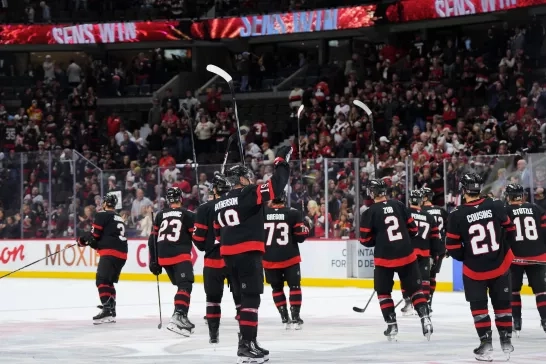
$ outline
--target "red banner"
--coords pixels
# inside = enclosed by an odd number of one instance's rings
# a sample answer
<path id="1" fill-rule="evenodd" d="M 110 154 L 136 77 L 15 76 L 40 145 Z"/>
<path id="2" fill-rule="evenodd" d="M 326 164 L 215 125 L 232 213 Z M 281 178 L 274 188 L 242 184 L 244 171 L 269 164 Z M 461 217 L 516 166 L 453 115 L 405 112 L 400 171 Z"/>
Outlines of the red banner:
<path id="1" fill-rule="evenodd" d="M 342 30 L 369 27 L 374 25 L 374 19 L 375 5 L 346 8 L 313 10 L 309 11 L 280 14 L 246 16 L 244 17 L 206 20 L 192 25 L 192 34 L 195 38 L 202 39 L 209 37 L 213 39 L 248 37 L 255 37 L 267 35 L 281 35 L 299 33 Z"/>
<path id="2" fill-rule="evenodd" d="M 391 4 L 387 10 L 386 17 L 391 22 L 404 22 L 425 20 L 463 16 L 487 13 L 534 6 L 546 4 L 546 0 L 402 0 L 397 4 Z"/>
<path id="3" fill-rule="evenodd" d="M 152 22 L 127 22 L 96 24 L 60 25 L 6 25 L 0 26 L 0 44 L 6 45 L 29 44 L 93 44 L 143 42 L 177 40 L 191 39 L 191 36 L 184 34 L 177 29 L 179 22 L 159 21 Z"/>

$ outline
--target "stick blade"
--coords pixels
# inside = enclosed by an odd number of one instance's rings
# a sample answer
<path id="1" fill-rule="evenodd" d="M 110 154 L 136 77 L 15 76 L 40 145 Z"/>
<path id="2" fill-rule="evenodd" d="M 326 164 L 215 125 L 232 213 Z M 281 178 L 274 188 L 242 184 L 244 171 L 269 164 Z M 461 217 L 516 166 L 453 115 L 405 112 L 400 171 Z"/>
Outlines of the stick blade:
<path id="1" fill-rule="evenodd" d="M 360 108 L 365 111 L 368 116 L 369 116 L 373 113 L 372 112 L 367 105 L 362 102 L 363 101 L 358 100 L 354 100 L 353 103 L 356 106 Z"/>
<path id="2" fill-rule="evenodd" d="M 364 309 L 356 307 L 353 307 L 353 311 L 357 312 L 358 313 L 364 313 L 365 311 Z"/>
<path id="3" fill-rule="evenodd" d="M 229 73 L 226 72 L 226 71 L 219 67 L 215 65 L 210 64 L 206 66 L 206 70 L 217 75 L 222 78 L 228 83 L 232 82 L 232 78 Z"/>
<path id="4" fill-rule="evenodd" d="M 298 119 L 300 119 L 302 112 L 303 114 L 304 108 L 305 108 L 303 104 L 298 108 L 297 115 Z"/>

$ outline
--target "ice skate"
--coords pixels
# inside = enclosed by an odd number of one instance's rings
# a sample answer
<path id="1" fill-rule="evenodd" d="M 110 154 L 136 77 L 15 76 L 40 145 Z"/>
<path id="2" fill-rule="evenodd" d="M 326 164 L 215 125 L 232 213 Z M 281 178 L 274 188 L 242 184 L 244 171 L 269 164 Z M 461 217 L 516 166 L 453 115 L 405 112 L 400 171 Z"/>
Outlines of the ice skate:
<path id="1" fill-rule="evenodd" d="M 510 332 L 506 331 L 501 331 L 499 332 L 501 347 L 506 357 L 507 362 L 510 358 L 510 353 L 514 351 L 514 348 L 511 342 L 511 338 L 512 336 Z"/>
<path id="2" fill-rule="evenodd" d="M 278 307 L 278 310 L 280 314 L 282 323 L 285 329 L 287 329 L 287 330 L 291 328 L 291 324 L 287 309 L 287 307 L 283 305 Z"/>
<path id="3" fill-rule="evenodd" d="M 541 326 L 546 333 L 546 319 L 542 319 L 541 322 Z"/>
<path id="4" fill-rule="evenodd" d="M 290 307 L 291 311 L 292 320 L 291 322 L 295 330 L 301 330 L 304 322 L 303 321 L 300 316 L 300 311 L 301 307 L 299 306 L 292 306 L 291 309 Z"/>
<path id="5" fill-rule="evenodd" d="M 246 340 L 240 340 L 237 353 L 238 359 L 236 364 L 259 364 L 264 363 L 264 354 L 255 346 L 254 342 Z"/>
<path id="6" fill-rule="evenodd" d="M 401 310 L 403 316 L 410 316 L 414 315 L 414 312 L 411 300 L 410 298 L 404 298 L 405 304 L 404 302 L 404 306 Z"/>
<path id="7" fill-rule="evenodd" d="M 191 323 L 187 317 L 187 314 L 179 311 L 175 311 L 167 327 L 168 330 L 183 336 L 188 337 L 192 334 L 195 326 Z"/>
<path id="8" fill-rule="evenodd" d="M 418 310 L 418 314 L 421 320 L 423 334 L 430 342 L 430 338 L 433 332 L 433 328 L 431 320 L 428 311 L 428 306 L 426 305 L 422 305 L 424 306 L 420 306 Z"/>
<path id="9" fill-rule="evenodd" d="M 484 336 L 480 337 L 480 345 L 473 351 L 475 355 L 476 360 L 489 362 L 493 361 L 492 352 L 493 352 L 492 341 L 492 331 L 488 331 Z"/>
<path id="10" fill-rule="evenodd" d="M 252 342 L 256 349 L 261 352 L 264 356 L 264 360 L 265 362 L 269 361 L 269 350 L 266 349 L 262 347 L 261 346 L 255 339 L 253 342 Z"/>
<path id="11" fill-rule="evenodd" d="M 387 329 L 384 331 L 384 335 L 387 337 L 388 341 L 397 341 L 396 336 L 398 333 L 398 328 L 396 320 L 396 316 L 393 312 L 386 321 L 388 325 Z"/>
<path id="12" fill-rule="evenodd" d="M 103 305 L 97 307 L 102 310 L 97 315 L 93 317 L 93 324 L 98 325 L 106 323 L 116 323 L 115 301 L 111 296 L 108 301 Z"/>
<path id="13" fill-rule="evenodd" d="M 433 312 L 432 308 L 431 307 L 431 303 L 429 300 L 428 304 L 428 308 L 429 316 L 431 316 Z"/>
<path id="14" fill-rule="evenodd" d="M 209 343 L 215 345 L 219 343 L 219 321 L 215 321 L 217 322 L 212 322 L 208 324 L 209 332 Z"/>
<path id="15" fill-rule="evenodd" d="M 513 320 L 513 329 L 517 338 L 521 337 L 520 336 L 520 332 L 522 328 L 522 320 L 523 319 L 514 317 Z"/>
<path id="16" fill-rule="evenodd" d="M 206 315 L 204 317 L 205 324 L 208 325 L 208 321 Z"/>

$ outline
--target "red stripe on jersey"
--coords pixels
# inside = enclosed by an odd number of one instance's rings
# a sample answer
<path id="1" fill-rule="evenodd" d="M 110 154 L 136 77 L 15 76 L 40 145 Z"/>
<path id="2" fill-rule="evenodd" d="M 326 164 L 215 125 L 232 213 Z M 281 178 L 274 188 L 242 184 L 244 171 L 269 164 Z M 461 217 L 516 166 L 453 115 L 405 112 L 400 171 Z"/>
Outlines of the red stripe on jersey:
<path id="1" fill-rule="evenodd" d="M 187 261 L 191 261 L 191 255 L 189 254 L 180 254 L 173 257 L 159 257 L 158 260 L 158 264 L 162 266 L 167 266 L 176 264 Z"/>
<path id="2" fill-rule="evenodd" d="M 507 217 L 507 219 L 503 222 L 500 224 L 504 226 L 511 224 L 511 221 L 509 217 Z"/>
<path id="3" fill-rule="evenodd" d="M 463 275 L 469 278 L 480 281 L 494 279 L 506 273 L 506 272 L 510 267 L 514 258 L 511 248 L 506 254 L 503 261 L 500 266 L 495 269 L 489 271 L 481 272 L 477 272 L 470 269 L 463 263 Z"/>
<path id="4" fill-rule="evenodd" d="M 302 223 L 296 223 L 293 227 L 293 228 L 297 228 L 305 225 Z"/>
<path id="5" fill-rule="evenodd" d="M 521 259 L 530 260 L 535 261 L 546 262 L 546 253 L 536 256 L 529 257 L 527 256 L 516 256 L 516 258 Z M 513 264 L 520 265 L 530 265 L 527 263 L 513 262 Z"/>
<path id="6" fill-rule="evenodd" d="M 159 227 L 154 225 L 153 228 L 154 231 L 158 231 L 159 229 Z"/>
<path id="7" fill-rule="evenodd" d="M 208 226 L 203 224 L 198 223 L 194 223 L 194 227 L 197 228 L 203 229 L 204 230 L 208 230 Z"/>
<path id="8" fill-rule="evenodd" d="M 512 313 L 512 309 L 510 308 L 506 309 L 502 309 L 494 310 L 494 313 L 497 314 L 510 314 Z"/>
<path id="9" fill-rule="evenodd" d="M 233 255 L 240 254 L 251 251 L 256 251 L 265 252 L 265 246 L 264 242 L 258 241 L 247 241 L 232 245 L 222 245 L 220 248 L 220 255 Z"/>
<path id="10" fill-rule="evenodd" d="M 239 325 L 244 326 L 250 326 L 254 327 L 258 326 L 258 322 L 256 321 L 257 322 L 249 321 L 241 321 L 243 320 L 239 321 Z"/>
<path id="11" fill-rule="evenodd" d="M 96 233 L 92 233 L 93 237 L 98 238 L 100 237 L 100 235 Z"/>
<path id="12" fill-rule="evenodd" d="M 225 267 L 225 263 L 223 259 L 219 259 L 205 258 L 204 263 L 204 267 L 212 268 L 221 269 Z"/>
<path id="13" fill-rule="evenodd" d="M 112 249 L 100 249 L 98 252 L 100 257 L 105 256 L 111 256 L 116 257 L 120 259 L 127 260 L 127 256 L 128 257 L 127 253 L 122 252 Z"/>
<path id="14" fill-rule="evenodd" d="M 446 244 L 446 249 L 449 250 L 460 249 L 461 247 L 461 245 L 459 244 Z"/>
<path id="15" fill-rule="evenodd" d="M 94 227 L 95 229 L 102 230 L 103 230 L 103 227 L 94 223 L 93 222 L 92 227 Z"/>
<path id="16" fill-rule="evenodd" d="M 362 243 L 365 243 L 371 240 L 372 240 L 373 237 L 370 237 L 366 238 L 363 239 L 361 238 L 358 240 Z"/>
<path id="17" fill-rule="evenodd" d="M 487 328 L 491 327 L 491 322 L 489 321 L 485 321 L 487 322 L 475 322 L 474 324 L 476 328 Z M 509 324 L 512 325 L 512 323 Z"/>
<path id="18" fill-rule="evenodd" d="M 191 235 L 193 233 L 194 229 L 193 227 L 189 228 L 188 227 L 188 231 Z"/>
<path id="19" fill-rule="evenodd" d="M 303 236 L 305 236 L 309 234 L 306 232 L 294 232 L 294 235 Z"/>
<path id="20" fill-rule="evenodd" d="M 271 184 L 269 180 L 267 183 L 268 184 L 269 194 L 270 200 L 271 200 L 275 199 L 275 195 L 272 184 Z"/>
<path id="21" fill-rule="evenodd" d="M 541 218 L 541 220 L 546 220 L 546 215 L 543 215 Z"/>
<path id="22" fill-rule="evenodd" d="M 154 231 L 153 232 L 152 230 L 151 235 L 153 235 L 157 236 L 158 234 L 158 232 Z"/>
<path id="23" fill-rule="evenodd" d="M 262 197 L 261 193 L 260 188 L 258 188 L 256 189 L 257 199 L 257 205 L 263 204 L 262 203 Z"/>
<path id="24" fill-rule="evenodd" d="M 479 204 L 483 202 L 485 200 L 482 198 L 480 199 L 466 203 L 465 205 L 472 206 L 474 206 Z"/>
<path id="25" fill-rule="evenodd" d="M 432 239 L 436 238 L 440 238 L 440 236 L 437 232 L 436 234 L 432 234 L 431 233 L 430 238 L 434 238 Z"/>
<path id="26" fill-rule="evenodd" d="M 414 220 L 411 216 L 409 219 L 408 217 L 407 224 L 412 224 L 410 223 L 414 222 Z"/>
<path id="27" fill-rule="evenodd" d="M 417 256 L 426 257 L 430 257 L 430 250 L 428 249 L 424 249 L 414 248 L 414 252 Z"/>
<path id="28" fill-rule="evenodd" d="M 512 226 L 504 229 L 507 231 L 515 231 L 516 229 L 516 227 L 514 226 Z"/>
<path id="29" fill-rule="evenodd" d="M 263 261 L 263 268 L 266 269 L 283 269 L 292 266 L 301 262 L 301 258 L 298 254 L 298 256 L 291 258 L 290 259 L 278 262 L 272 262 L 264 260 Z"/>
<path id="30" fill-rule="evenodd" d="M 433 226 L 432 231 L 439 231 L 439 228 L 438 227 L 434 227 Z"/>
<path id="31" fill-rule="evenodd" d="M 447 238 L 450 238 L 456 240 L 460 240 L 460 235 L 458 235 L 447 232 L 446 235 Z"/>
<path id="32" fill-rule="evenodd" d="M 194 234 L 192 237 L 193 240 L 196 241 L 201 242 L 205 240 L 205 237 L 202 237 Z"/>
<path id="33" fill-rule="evenodd" d="M 367 228 L 360 228 L 360 231 L 363 232 L 371 232 L 371 229 Z"/>
<path id="34" fill-rule="evenodd" d="M 216 229 L 220 229 L 221 227 L 215 220 L 213 223 L 213 228 Z"/>
<path id="35" fill-rule="evenodd" d="M 412 263 L 417 259 L 415 254 L 413 251 L 411 254 L 405 257 L 391 259 L 387 259 L 375 257 L 374 259 L 374 263 L 376 266 L 380 266 L 388 268 L 394 268 L 403 266 Z"/>

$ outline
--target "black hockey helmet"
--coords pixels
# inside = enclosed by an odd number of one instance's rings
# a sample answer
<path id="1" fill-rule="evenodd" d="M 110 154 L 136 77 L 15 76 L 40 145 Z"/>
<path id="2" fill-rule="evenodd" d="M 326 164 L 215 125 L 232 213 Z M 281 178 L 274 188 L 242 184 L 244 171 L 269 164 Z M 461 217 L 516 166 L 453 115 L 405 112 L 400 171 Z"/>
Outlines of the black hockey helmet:
<path id="1" fill-rule="evenodd" d="M 369 196 L 373 199 L 377 197 L 384 196 L 387 194 L 388 188 L 386 182 L 380 179 L 374 179 L 370 180 L 367 187 L 368 193 Z"/>
<path id="2" fill-rule="evenodd" d="M 481 192 L 483 184 L 483 180 L 479 174 L 473 173 L 466 173 L 461 179 L 459 183 L 459 188 L 464 194 L 473 195 L 479 195 Z"/>
<path id="3" fill-rule="evenodd" d="M 410 205 L 416 206 L 420 206 L 422 202 L 423 196 L 424 196 L 421 190 L 414 190 L 409 193 L 409 201 Z"/>
<path id="4" fill-rule="evenodd" d="M 426 197 L 428 201 L 432 201 L 433 196 L 434 198 L 434 193 L 431 188 L 425 186 L 421 188 L 422 196 L 422 197 Z"/>
<path id="5" fill-rule="evenodd" d="M 172 203 L 179 203 L 182 196 L 182 191 L 177 187 L 171 187 L 167 189 L 166 198 L 167 202 L 171 204 Z"/>
<path id="6" fill-rule="evenodd" d="M 118 202 L 118 199 L 116 195 L 112 193 L 108 193 L 103 197 L 102 202 L 104 204 L 108 207 L 111 208 L 115 208 Z"/>
<path id="7" fill-rule="evenodd" d="M 275 197 L 272 201 L 273 204 L 285 204 L 286 202 L 286 192 L 284 189 L 279 195 L 275 196 Z"/>
<path id="8" fill-rule="evenodd" d="M 508 199 L 512 201 L 521 201 L 523 198 L 525 192 L 523 186 L 519 184 L 508 184 L 505 189 L 505 194 Z"/>
<path id="9" fill-rule="evenodd" d="M 241 164 L 239 164 L 229 168 L 225 173 L 225 175 L 229 180 L 232 184 L 239 184 L 240 178 L 241 177 L 243 177 L 247 179 L 251 182 L 253 180 L 254 176 L 253 172 L 247 167 Z"/>
<path id="10" fill-rule="evenodd" d="M 212 183 L 212 187 L 216 194 L 221 195 L 230 191 L 232 187 L 232 184 L 227 177 L 219 173 L 218 173 L 214 175 Z"/>

